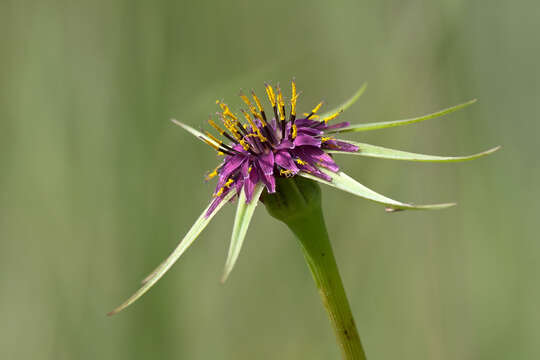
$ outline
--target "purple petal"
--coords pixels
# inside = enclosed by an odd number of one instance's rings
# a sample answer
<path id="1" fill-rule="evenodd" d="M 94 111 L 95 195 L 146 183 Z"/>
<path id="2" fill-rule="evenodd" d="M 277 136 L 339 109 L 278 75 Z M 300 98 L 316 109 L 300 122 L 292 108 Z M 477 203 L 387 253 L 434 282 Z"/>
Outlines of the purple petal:
<path id="1" fill-rule="evenodd" d="M 320 147 L 321 143 L 321 140 L 312 136 L 306 135 L 298 135 L 294 140 L 294 145 L 297 146 L 302 146 L 309 145 L 313 146 Z"/>
<path id="2" fill-rule="evenodd" d="M 298 135 L 302 135 L 317 136 L 322 134 L 324 132 L 320 130 L 315 128 L 305 127 L 298 127 L 297 130 Z"/>
<path id="3" fill-rule="evenodd" d="M 316 121 L 310 120 L 309 119 L 301 118 L 303 119 L 298 119 L 294 122 L 297 126 L 298 127 L 310 127 L 315 125 L 320 122 Z"/>
<path id="4" fill-rule="evenodd" d="M 209 208 L 205 214 L 206 217 L 209 217 L 216 208 L 221 202 L 223 199 L 223 197 L 216 197 L 212 202 Z"/>
<path id="5" fill-rule="evenodd" d="M 350 126 L 350 122 L 340 122 L 326 127 L 326 129 L 338 129 Z"/>
<path id="6" fill-rule="evenodd" d="M 239 154 L 239 155 L 230 156 L 225 159 L 223 167 L 221 169 L 220 174 L 220 178 L 227 178 L 237 170 L 248 157 L 247 156 L 243 154 Z"/>
<path id="7" fill-rule="evenodd" d="M 274 155 L 272 151 L 267 152 L 269 153 L 258 155 L 256 158 L 258 164 L 264 175 L 269 175 L 273 174 L 274 162 Z"/>
<path id="8" fill-rule="evenodd" d="M 269 193 L 274 193 L 275 191 L 275 179 L 273 174 L 264 174 L 262 170 L 257 165 L 258 174 L 260 182 L 261 181 L 264 183 Z"/>
<path id="9" fill-rule="evenodd" d="M 304 146 L 294 150 L 294 154 L 300 158 L 300 159 L 313 165 L 319 165 L 324 167 L 332 171 L 336 172 L 339 170 L 339 166 L 335 163 L 332 157 L 319 148 L 311 146 Z"/>
<path id="10" fill-rule="evenodd" d="M 275 163 L 281 167 L 286 170 L 289 170 L 293 172 L 293 174 L 296 174 L 299 170 L 294 161 L 292 157 L 289 153 L 288 151 L 279 151 L 275 156 Z"/>
<path id="11" fill-rule="evenodd" d="M 259 180 L 258 172 L 257 169 L 252 167 L 251 172 L 250 170 L 249 175 L 244 182 L 244 190 L 246 197 L 246 202 L 250 202 L 253 196 L 254 189 Z"/>
<path id="12" fill-rule="evenodd" d="M 275 149 L 279 150 L 292 149 L 295 147 L 294 143 L 287 139 L 284 139 L 280 144 L 275 147 Z"/>
<path id="13" fill-rule="evenodd" d="M 301 165 L 299 165 L 299 168 L 303 171 L 318 177 L 322 179 L 330 182 L 332 180 L 331 177 L 323 173 L 315 167 L 308 163 Z"/>
<path id="14" fill-rule="evenodd" d="M 345 142 L 337 140 L 328 140 L 322 144 L 322 148 L 336 150 L 347 152 L 358 152 L 359 149 L 358 146 Z"/>
<path id="15" fill-rule="evenodd" d="M 225 189 L 221 195 L 215 197 L 210 206 L 205 214 L 206 217 L 209 217 L 217 207 L 223 200 L 225 196 L 229 193 L 230 189 L 231 188 L 225 188 Z M 231 187 L 233 186 L 232 184 Z"/>
<path id="16" fill-rule="evenodd" d="M 249 168 L 252 166 L 251 161 L 248 161 L 244 162 L 241 169 L 241 173 L 244 180 L 248 178 L 249 176 Z"/>

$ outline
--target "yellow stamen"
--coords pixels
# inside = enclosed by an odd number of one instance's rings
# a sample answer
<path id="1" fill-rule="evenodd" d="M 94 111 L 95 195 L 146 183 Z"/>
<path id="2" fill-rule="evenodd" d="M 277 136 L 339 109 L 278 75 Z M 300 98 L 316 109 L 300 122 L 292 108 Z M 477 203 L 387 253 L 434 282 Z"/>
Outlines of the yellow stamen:
<path id="1" fill-rule="evenodd" d="M 248 151 L 250 147 L 243 139 L 240 139 L 239 141 L 240 145 L 244 148 L 245 151 Z"/>
<path id="2" fill-rule="evenodd" d="M 203 141 L 210 146 L 215 149 L 215 150 L 220 151 L 220 150 L 219 146 L 210 141 L 210 140 L 203 138 Z"/>
<path id="3" fill-rule="evenodd" d="M 241 93 L 239 95 L 249 108 L 251 108 L 253 106 L 251 102 L 247 96 L 245 94 Z"/>
<path id="4" fill-rule="evenodd" d="M 243 136 L 240 134 L 235 125 L 230 119 L 223 119 L 224 123 L 226 127 L 233 135 L 238 142 L 246 151 L 249 150 L 249 145 L 243 140 Z"/>
<path id="5" fill-rule="evenodd" d="M 253 99 L 254 99 L 256 104 L 259 111 L 260 112 L 264 111 L 263 110 L 262 106 L 259 99 L 256 95 L 254 91 L 251 92 Z"/>
<path id="6" fill-rule="evenodd" d="M 259 99 L 256 95 L 254 91 L 251 92 L 251 93 L 254 100 L 257 106 L 258 110 L 258 117 L 261 122 L 263 127 L 266 127 L 267 125 L 266 121 L 264 119 L 264 110 L 261 104 Z"/>
<path id="7" fill-rule="evenodd" d="M 277 106 L 276 105 L 276 98 L 274 92 L 274 91 L 271 85 L 267 84 L 265 86 L 267 95 L 273 107 Z"/>
<path id="8" fill-rule="evenodd" d="M 218 125 L 211 119 L 209 119 L 208 122 L 212 127 L 222 135 L 225 133 L 225 130 Z"/>
<path id="9" fill-rule="evenodd" d="M 251 134 L 249 135 L 254 135 L 258 137 L 261 141 L 261 142 L 265 142 L 267 139 L 261 134 L 260 130 L 256 125 L 251 118 L 248 113 L 243 110 L 242 111 L 242 112 L 254 131 L 257 133 L 255 134 Z"/>
<path id="10" fill-rule="evenodd" d="M 218 175 L 218 172 L 217 172 L 221 165 L 218 166 L 211 172 L 205 176 L 205 178 L 207 181 L 213 178 Z"/>
<path id="11" fill-rule="evenodd" d="M 242 124 L 236 119 L 229 117 L 225 117 L 224 115 L 223 120 L 224 124 L 227 128 L 234 136 L 237 140 L 239 142 L 242 144 L 242 137 L 243 137 L 240 131 Z M 242 145 L 246 151 L 250 147 L 246 148 L 247 144 L 246 145 Z"/>
<path id="12" fill-rule="evenodd" d="M 222 144 L 222 141 L 221 141 L 215 137 L 210 133 L 207 131 L 206 130 L 205 134 L 215 142 L 220 145 Z"/>
<path id="13" fill-rule="evenodd" d="M 281 122 L 282 121 L 285 119 L 284 102 L 282 92 L 279 86 L 278 85 L 277 91 L 278 89 L 277 101 L 278 99 L 278 110 L 280 118 Z"/>
<path id="14" fill-rule="evenodd" d="M 316 114 L 320 109 L 324 103 L 324 101 L 321 101 L 311 112 L 314 114 Z"/>
<path id="15" fill-rule="evenodd" d="M 325 124 L 329 121 L 334 119 L 340 115 L 343 111 L 344 110 L 341 110 L 332 115 L 328 117 L 323 120 L 325 123 Z"/>
<path id="16" fill-rule="evenodd" d="M 293 124 L 292 127 L 292 138 L 295 139 L 297 135 L 297 128 L 296 124 Z"/>
<path id="17" fill-rule="evenodd" d="M 296 85 L 294 80 L 293 79 L 291 83 L 292 87 L 291 108 L 291 115 L 295 116 L 296 114 L 296 107 L 297 99 L 298 95 L 296 91 Z"/>
<path id="18" fill-rule="evenodd" d="M 259 113 L 255 107 L 251 102 L 247 96 L 242 93 L 240 93 L 240 96 L 244 102 L 245 102 L 249 109 L 252 114 L 260 120 L 264 125 L 264 121 Z"/>
<path id="19" fill-rule="evenodd" d="M 206 175 L 206 180 L 209 180 L 215 177 L 216 175 L 217 177 L 217 172 L 215 169 L 214 171 Z"/>
<path id="20" fill-rule="evenodd" d="M 296 162 L 300 165 L 307 165 L 307 162 L 302 161 L 304 160 L 299 159 L 295 159 Z"/>
<path id="21" fill-rule="evenodd" d="M 281 169 L 280 171 L 280 175 L 284 175 L 288 177 L 292 176 L 293 174 L 294 173 L 290 170 L 285 170 Z"/>
<path id="22" fill-rule="evenodd" d="M 217 197 L 221 196 L 223 193 L 225 188 L 230 188 L 231 184 L 235 181 L 232 179 L 228 179 L 226 183 L 216 192 L 214 196 Z"/>
<path id="23" fill-rule="evenodd" d="M 321 139 L 321 143 L 322 141 L 323 143 L 327 141 L 335 139 L 332 137 L 322 137 Z"/>
<path id="24" fill-rule="evenodd" d="M 224 116 L 232 118 L 234 120 L 238 120 L 237 116 L 233 113 L 231 111 L 228 106 L 224 103 L 218 100 L 215 102 L 219 105 L 223 111 L 223 114 Z"/>
<path id="25" fill-rule="evenodd" d="M 225 126 L 231 133 L 236 139 L 236 140 L 240 140 L 242 138 L 235 127 L 233 123 L 228 119 L 223 118 L 223 122 Z"/>

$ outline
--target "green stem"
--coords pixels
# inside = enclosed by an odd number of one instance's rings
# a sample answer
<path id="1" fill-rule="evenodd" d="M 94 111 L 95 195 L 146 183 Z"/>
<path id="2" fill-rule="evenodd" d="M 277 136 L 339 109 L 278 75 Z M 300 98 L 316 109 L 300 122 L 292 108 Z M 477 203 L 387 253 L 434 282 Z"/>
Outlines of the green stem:
<path id="1" fill-rule="evenodd" d="M 307 179 L 284 179 L 278 182 L 278 188 L 277 195 L 265 195 L 264 202 L 271 215 L 286 223 L 300 242 L 304 255 L 312 274 L 333 327 L 344 359 L 364 360 L 366 359 L 342 282 L 326 228 L 321 207 L 319 186 L 312 182 L 306 183 Z"/>

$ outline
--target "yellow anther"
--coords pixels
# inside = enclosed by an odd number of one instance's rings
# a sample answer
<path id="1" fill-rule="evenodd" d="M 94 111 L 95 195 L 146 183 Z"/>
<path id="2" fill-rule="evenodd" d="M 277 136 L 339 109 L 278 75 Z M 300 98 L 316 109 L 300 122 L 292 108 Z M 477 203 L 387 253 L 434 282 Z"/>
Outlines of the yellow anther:
<path id="1" fill-rule="evenodd" d="M 206 180 L 209 180 L 215 177 L 216 175 L 217 177 L 217 172 L 215 169 L 214 171 L 206 175 Z"/>
<path id="2" fill-rule="evenodd" d="M 213 195 L 216 197 L 218 197 L 222 195 L 225 189 L 226 188 L 230 188 L 230 187 L 234 181 L 233 179 L 228 179 L 226 183 Z"/>
<path id="3" fill-rule="evenodd" d="M 251 92 L 251 93 L 254 100 L 257 106 L 258 110 L 258 117 L 261 122 L 264 128 L 267 124 L 263 117 L 264 111 L 259 99 L 256 95 L 254 91 Z"/>
<path id="4" fill-rule="evenodd" d="M 333 140 L 335 138 L 331 137 L 322 137 L 321 139 L 321 143 L 322 141 L 323 143 L 329 141 L 329 140 Z"/>
<path id="5" fill-rule="evenodd" d="M 242 137 L 238 132 L 234 124 L 231 120 L 227 119 L 224 118 L 223 121 L 225 126 L 231 133 L 235 138 L 237 141 L 241 139 Z"/>
<path id="6" fill-rule="evenodd" d="M 210 146 L 216 150 L 219 151 L 219 146 L 210 141 L 210 140 L 203 138 L 203 141 Z"/>
<path id="7" fill-rule="evenodd" d="M 274 91 L 271 85 L 267 84 L 265 86 L 267 95 L 273 107 L 277 106 L 276 105 L 276 98 L 274 92 Z"/>
<path id="8" fill-rule="evenodd" d="M 251 92 L 251 93 L 254 100 L 256 104 L 259 111 L 260 112 L 264 111 L 263 110 L 263 108 L 258 97 L 256 95 L 254 91 Z"/>
<path id="9" fill-rule="evenodd" d="M 243 110 L 242 111 L 242 112 L 254 131 L 257 133 L 255 134 L 250 134 L 247 136 L 256 136 L 263 142 L 267 140 L 262 134 L 260 130 L 251 118 L 248 113 Z"/>
<path id="10" fill-rule="evenodd" d="M 245 141 L 246 140 L 240 139 L 239 138 L 239 142 L 241 146 L 242 146 L 245 151 L 248 151 L 250 147 L 249 146 Z"/>
<path id="11" fill-rule="evenodd" d="M 295 139 L 297 135 L 297 128 L 296 124 L 293 124 L 292 127 L 292 138 Z"/>
<path id="12" fill-rule="evenodd" d="M 282 121 L 285 119 L 284 102 L 282 92 L 279 86 L 278 86 L 277 90 L 278 90 L 277 98 L 278 104 L 278 110 L 280 118 Z"/>
<path id="13" fill-rule="evenodd" d="M 250 100 L 249 99 L 245 94 L 241 93 L 239 95 L 246 104 L 247 106 L 251 108 L 253 106 Z"/>
<path id="14" fill-rule="evenodd" d="M 286 175 L 284 176 L 289 177 L 293 175 L 293 172 L 290 170 L 285 170 L 281 169 L 280 171 L 280 175 Z"/>
<path id="15" fill-rule="evenodd" d="M 212 127 L 222 135 L 225 133 L 225 130 L 218 125 L 211 119 L 209 119 L 208 122 Z"/>
<path id="16" fill-rule="evenodd" d="M 238 120 L 237 116 L 233 113 L 230 110 L 228 106 L 224 103 L 218 100 L 217 101 L 216 103 L 219 104 L 219 105 L 223 111 L 223 115 L 227 117 L 227 116 L 235 120 Z"/>
<path id="17" fill-rule="evenodd" d="M 311 112 L 314 114 L 316 114 L 320 109 L 324 103 L 324 101 L 321 101 Z"/>
<path id="18" fill-rule="evenodd" d="M 340 115 L 343 111 L 344 110 L 341 110 L 332 115 L 322 120 L 325 122 L 325 124 L 329 121 L 334 119 Z"/>
<path id="19" fill-rule="evenodd" d="M 245 102 L 249 109 L 252 114 L 259 119 L 264 123 L 264 121 L 259 113 L 255 107 L 251 102 L 247 96 L 242 93 L 240 93 L 240 96 L 244 102 Z"/>
<path id="20" fill-rule="evenodd" d="M 210 133 L 207 131 L 206 130 L 206 135 L 210 138 L 216 143 L 220 145 L 222 144 L 222 141 L 221 141 L 215 137 Z"/>
<path id="21" fill-rule="evenodd" d="M 300 159 L 296 159 L 294 160 L 298 163 L 296 164 L 303 165 L 307 165 L 307 162 L 304 161 Z"/>
<path id="22" fill-rule="evenodd" d="M 219 169 L 221 165 L 218 166 L 211 172 L 205 176 L 205 178 L 207 181 L 213 178 L 218 175 L 218 169 Z"/>
<path id="23" fill-rule="evenodd" d="M 238 120 L 235 115 L 235 118 L 225 116 L 225 112 L 224 111 L 222 121 L 223 119 L 224 124 L 227 128 L 235 137 L 239 142 L 242 137 L 242 136 L 239 131 L 241 131 L 243 126 Z"/>
<path id="24" fill-rule="evenodd" d="M 292 88 L 291 107 L 291 115 L 295 116 L 296 114 L 296 107 L 297 99 L 298 95 L 296 91 L 296 85 L 294 80 L 292 80 L 291 84 Z"/>

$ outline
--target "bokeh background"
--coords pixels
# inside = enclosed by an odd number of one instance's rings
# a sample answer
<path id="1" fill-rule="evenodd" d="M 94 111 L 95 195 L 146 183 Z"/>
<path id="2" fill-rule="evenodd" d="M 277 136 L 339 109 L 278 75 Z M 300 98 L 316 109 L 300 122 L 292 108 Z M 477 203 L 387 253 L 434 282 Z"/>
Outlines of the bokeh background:
<path id="1" fill-rule="evenodd" d="M 534 223 L 538 221 L 540 168 L 538 162 L 540 55 L 537 2 L 429 0 L 295 1 L 47 1 L 1 0 L 0 15 L 0 359 L 334 359 L 340 357 L 333 334 L 299 248 L 286 228 L 258 208 L 238 264 L 227 284 L 220 284 L 235 207 L 226 207 L 164 279 L 135 306 L 112 318 L 104 315 L 137 288 L 139 281 L 170 252 L 208 202 L 213 184 L 204 184 L 203 175 L 217 163 L 214 153 L 169 121 L 172 116 L 198 127 L 216 110 L 215 99 L 224 99 L 234 108 L 239 107 L 238 90 L 255 88 L 262 94 L 264 81 L 287 83 L 294 75 L 302 92 L 299 110 L 309 110 L 320 98 L 335 106 L 367 80 L 368 92 L 341 118 L 353 122 L 392 120 L 426 113 L 478 97 L 478 104 L 444 118 L 403 128 L 354 134 L 350 138 L 401 149 L 436 154 L 468 154 L 501 144 L 504 149 L 487 158 L 462 164 L 417 164 L 342 156 L 338 162 L 359 181 L 393 198 L 421 203 L 458 201 L 458 207 L 445 211 L 386 214 L 381 207 L 325 187 L 323 191 L 328 227 L 361 336 L 370 359 L 540 359 L 540 243 Z"/>

